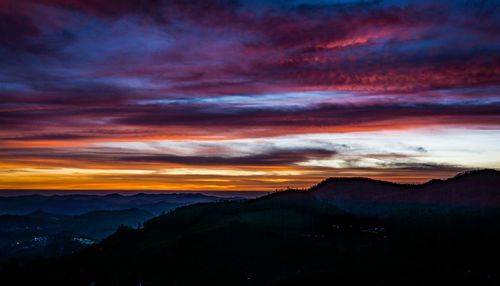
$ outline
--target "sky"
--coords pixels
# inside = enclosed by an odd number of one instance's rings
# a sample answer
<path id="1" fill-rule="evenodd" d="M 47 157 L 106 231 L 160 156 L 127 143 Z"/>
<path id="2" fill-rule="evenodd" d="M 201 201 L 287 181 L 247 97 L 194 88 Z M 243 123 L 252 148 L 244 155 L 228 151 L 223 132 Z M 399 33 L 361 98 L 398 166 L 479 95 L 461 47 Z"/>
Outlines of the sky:
<path id="1" fill-rule="evenodd" d="M 434 178 L 446 178 L 465 170 L 500 167 L 500 14 L 498 1 L 340 1 L 150 0 L 1 0 L 0 5 L 0 189 L 120 190 L 251 190 L 268 191 L 290 187 L 305 188 L 331 176 L 362 176 L 398 182 L 422 182 Z"/>

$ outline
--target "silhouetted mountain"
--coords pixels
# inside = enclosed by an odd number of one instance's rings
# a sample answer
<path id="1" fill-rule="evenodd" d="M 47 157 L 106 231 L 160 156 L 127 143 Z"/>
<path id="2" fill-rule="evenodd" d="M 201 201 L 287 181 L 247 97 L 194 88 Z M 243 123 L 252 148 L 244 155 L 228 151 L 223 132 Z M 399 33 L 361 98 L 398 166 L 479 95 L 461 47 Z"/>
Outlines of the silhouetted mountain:
<path id="1" fill-rule="evenodd" d="M 330 178 L 307 190 L 296 190 L 292 192 L 285 192 L 277 194 L 282 196 L 307 197 L 313 197 L 320 200 L 327 201 L 358 201 L 389 203 L 431 204 L 440 205 L 479 207 L 500 207 L 500 171 L 492 170 L 481 170 L 462 173 L 452 178 L 445 180 L 432 180 L 423 184 L 400 184 L 364 178 Z"/>
<path id="2" fill-rule="evenodd" d="M 203 202 L 212 202 L 222 200 L 219 197 L 193 193 L 187 193 L 183 194 L 139 194 L 128 196 L 117 194 L 103 195 L 57 195 L 49 196 L 35 195 L 12 197 L 0 197 L 0 214 L 15 214 L 24 215 L 39 210 L 55 214 L 76 215 L 98 210 L 121 210 L 133 208 L 138 208 L 156 214 L 168 211 L 181 206 Z M 240 198 L 224 198 L 224 200 L 232 200 Z"/>
<path id="3" fill-rule="evenodd" d="M 500 209 L 493 204 L 489 207 L 479 204 L 472 207 L 461 205 L 469 192 L 482 196 L 480 203 L 489 194 L 495 195 L 498 174 L 495 170 L 466 173 L 446 181 L 433 181 L 420 185 L 401 185 L 361 178 L 345 179 L 329 179 L 308 191 L 290 190 L 247 201 L 204 203 L 183 207 L 145 222 L 142 228 L 121 227 L 111 236 L 72 255 L 28 264 L 21 268 L 14 262 L 6 263 L 0 275 L 0 284 L 33 285 L 197 285 L 455 285 L 497 285 L 500 281 L 497 260 L 500 255 Z M 374 215 L 355 216 L 336 206 L 341 199 L 354 205 L 366 201 L 365 191 L 372 195 L 371 204 L 400 208 L 386 216 Z M 413 204 L 406 193 L 415 191 L 424 194 L 430 192 L 440 199 L 426 199 Z M 428 206 L 443 203 L 442 198 L 448 198 L 450 192 L 460 194 L 445 202 L 451 206 L 447 211 L 429 211 Z"/>

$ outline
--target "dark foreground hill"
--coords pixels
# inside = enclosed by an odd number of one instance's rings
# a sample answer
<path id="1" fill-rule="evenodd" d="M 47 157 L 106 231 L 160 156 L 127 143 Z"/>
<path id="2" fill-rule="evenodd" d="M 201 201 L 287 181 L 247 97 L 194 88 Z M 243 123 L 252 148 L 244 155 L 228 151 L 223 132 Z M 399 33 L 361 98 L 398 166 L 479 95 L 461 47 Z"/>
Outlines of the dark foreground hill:
<path id="1" fill-rule="evenodd" d="M 124 227 L 100 243 L 72 255 L 31 264 L 21 267 L 13 263 L 7 264 L 0 276 L 0 285 L 438 285 L 497 285 L 500 281 L 498 266 L 500 231 L 500 210 L 495 207 L 454 205 L 445 212 L 428 212 L 426 204 L 400 204 L 417 210 L 423 208 L 422 212 L 412 211 L 402 216 L 398 210 L 385 216 L 373 215 L 358 216 L 350 214 L 335 205 L 335 200 L 320 200 L 315 194 L 319 189 L 308 191 L 289 191 L 243 202 L 206 203 L 184 207 L 146 222 L 143 228 L 136 230 Z M 443 183 L 454 183 L 455 179 Z"/>
<path id="2" fill-rule="evenodd" d="M 311 195 L 320 200 L 337 201 L 362 201 L 396 203 L 413 203 L 443 205 L 466 206 L 479 206 L 500 207 L 500 171 L 492 170 L 481 170 L 462 173 L 452 178 L 445 180 L 432 180 L 424 184 L 417 185 L 403 184 L 399 184 L 363 178 L 331 178 L 324 181 L 309 190 Z"/>
<path id="3" fill-rule="evenodd" d="M 500 208 L 500 171 L 487 169 L 462 173 L 454 177 L 446 180 L 432 180 L 423 184 L 400 184 L 366 178 L 344 178 L 340 177 L 327 179 L 307 190 L 290 190 L 273 194 L 278 197 L 292 197 L 306 199 L 314 199 L 332 204 L 352 214 L 360 216 L 381 218 L 390 216 L 405 219 L 409 216 L 442 214 L 464 210 L 496 209 Z"/>

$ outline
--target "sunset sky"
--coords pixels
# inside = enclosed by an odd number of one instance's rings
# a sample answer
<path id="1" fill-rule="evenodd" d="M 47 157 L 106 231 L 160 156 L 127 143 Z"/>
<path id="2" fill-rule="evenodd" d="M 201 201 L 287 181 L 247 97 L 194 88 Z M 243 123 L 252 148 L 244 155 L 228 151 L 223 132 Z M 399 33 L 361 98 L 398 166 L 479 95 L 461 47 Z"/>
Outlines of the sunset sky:
<path id="1" fill-rule="evenodd" d="M 362 176 L 401 182 L 421 182 L 433 178 L 446 178 L 466 169 L 500 168 L 500 13 L 498 1 L 322 1 L 154 0 L 0 0 L 0 189 L 87 189 L 169 190 L 273 190 L 277 188 L 310 186 L 331 176 Z"/>

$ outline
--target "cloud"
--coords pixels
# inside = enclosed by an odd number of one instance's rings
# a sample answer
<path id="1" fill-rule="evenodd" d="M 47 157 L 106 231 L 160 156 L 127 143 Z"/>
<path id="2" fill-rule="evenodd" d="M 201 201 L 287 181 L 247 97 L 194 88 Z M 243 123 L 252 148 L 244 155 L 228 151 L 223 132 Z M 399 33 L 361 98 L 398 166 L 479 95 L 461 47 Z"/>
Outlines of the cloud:
<path id="1" fill-rule="evenodd" d="M 437 152 L 423 142 L 408 144 L 412 154 L 365 149 L 363 154 L 350 143 L 348 152 L 336 145 L 330 148 L 308 141 L 300 146 L 286 147 L 286 141 L 254 148 L 238 149 L 228 145 L 207 144 L 186 149 L 185 153 L 163 149 L 144 143 L 150 149 L 133 151 L 102 146 L 110 142 L 151 142 L 159 140 L 208 140 L 264 138 L 313 134 L 354 134 L 423 128 L 446 130 L 460 128 L 465 136 L 475 130 L 488 130 L 492 134 L 500 127 L 500 29 L 498 4 L 494 1 L 308 1 L 161 0 L 139 1 L 28 0 L 24 1 L 5 0 L 0 2 L 0 17 L 4 20 L 0 27 L 0 138 L 3 149 L 0 158 L 5 164 L 95 167 L 101 164 L 110 167 L 153 166 L 174 164 L 204 167 L 250 165 L 265 168 L 298 167 L 298 163 L 333 157 L 344 169 L 361 170 L 363 161 L 382 169 L 416 169 L 416 165 L 437 167 L 428 172 L 452 171 L 440 160 L 447 150 Z M 482 162 L 471 160 L 468 152 L 455 154 L 468 162 L 467 166 L 493 166 L 490 156 L 476 155 Z M 486 139 L 462 148 L 467 151 L 485 149 Z"/>
<path id="2" fill-rule="evenodd" d="M 163 155 L 125 156 L 121 160 L 128 162 L 143 162 L 164 163 L 188 165 L 223 166 L 285 166 L 310 159 L 319 158 L 327 158 L 336 154 L 336 151 L 321 149 L 295 149 L 291 150 L 271 150 L 265 153 L 239 156 L 224 157 L 214 156 L 187 156 Z"/>
<path id="3" fill-rule="evenodd" d="M 259 87 L 269 90 L 278 85 L 290 89 L 397 90 L 414 90 L 485 86 L 496 84 L 499 79 L 498 67 L 500 62 L 494 29 L 483 29 L 499 26 L 494 8 L 488 14 L 481 5 L 468 6 L 446 1 L 440 4 L 425 2 L 403 5 L 376 3 L 329 3 L 306 5 L 285 4 L 279 2 L 257 5 L 234 1 L 105 1 L 54 1 L 25 1 L 21 9 L 7 9 L 20 4 L 2 5 L 12 23 L 1 34 L 11 48 L 38 47 L 36 52 L 50 55 L 53 59 L 48 62 L 42 57 L 36 57 L 33 62 L 49 71 L 56 66 L 71 63 L 78 68 L 71 72 L 129 76 L 160 81 L 175 78 L 176 82 L 164 81 L 161 89 L 176 93 L 181 92 L 202 95 L 232 92 L 247 93 Z M 54 23 L 42 25 L 41 19 L 35 15 L 38 10 L 54 15 Z M 165 22 L 143 22 L 151 18 L 163 18 Z M 19 58 L 29 57 L 12 51 Z M 70 21 L 72 15 L 80 21 Z M 168 44 L 161 39 L 173 39 Z M 58 77 L 62 71 L 55 71 Z"/>
<path id="4" fill-rule="evenodd" d="M 301 104 L 281 107 L 275 104 L 259 104 L 259 99 L 254 106 L 250 100 L 243 106 L 239 107 L 229 102 L 182 101 L 163 104 L 133 104 L 134 94 L 119 95 L 122 102 L 113 103 L 112 96 L 107 99 L 108 91 L 101 90 L 91 97 L 65 96 L 58 98 L 41 96 L 40 100 L 29 101 L 30 105 L 20 108 L 5 108 L 0 114 L 0 125 L 6 130 L 21 129 L 35 133 L 40 132 L 42 127 L 46 133 L 54 133 L 53 128 L 71 125 L 74 131 L 100 128 L 104 125 L 109 129 L 118 128 L 116 134 L 120 134 L 119 129 L 127 129 L 142 128 L 147 134 L 151 129 L 177 131 L 187 134 L 201 133 L 216 135 L 224 135 L 229 129 L 233 135 L 250 133 L 257 129 L 261 131 L 255 134 L 265 134 L 265 129 L 274 136 L 282 134 L 302 132 L 300 130 L 279 129 L 275 127 L 312 128 L 318 131 L 324 130 L 326 132 L 335 128 L 349 128 L 364 127 L 368 129 L 398 129 L 408 125 L 418 126 L 435 125 L 474 125 L 495 126 L 499 124 L 500 105 L 490 101 L 471 103 L 467 101 L 462 101 L 447 103 L 372 103 L 328 104 L 320 102 L 315 105 Z M 12 97 L 6 99 L 6 104 L 17 105 L 27 100 L 20 97 Z M 33 126 L 33 118 L 37 118 L 37 125 Z M 37 107 L 42 104 L 43 108 Z"/>
<path id="5" fill-rule="evenodd" d="M 428 151 L 423 147 L 419 147 L 416 149 L 418 151 L 416 152 L 425 153 Z"/>
<path id="6" fill-rule="evenodd" d="M 224 146 L 217 147 L 216 145 L 208 146 L 199 145 L 194 147 L 191 154 L 187 155 L 176 154 L 161 152 L 146 152 L 149 150 L 141 150 L 138 152 L 132 152 L 118 149 L 100 148 L 85 149 L 69 148 L 55 150 L 48 148 L 6 148 L 0 149 L 0 158 L 14 160 L 44 159 L 53 160 L 73 160 L 87 162 L 95 162 L 113 164 L 120 164 L 124 162 L 135 163 L 163 163 L 192 166 L 285 166 L 312 159 L 323 159 L 328 158 L 337 154 L 336 150 L 320 148 L 294 148 L 270 147 L 260 150 L 253 150 L 249 153 L 227 150 L 228 154 L 224 155 L 220 152 Z M 71 137 L 55 138 L 54 136 L 42 136 L 35 138 L 24 138 L 24 140 L 65 140 L 78 139 Z M 216 151 L 219 147 L 218 154 L 211 154 L 212 151 Z M 194 155 L 198 152 L 202 153 L 198 155 Z"/>
<path id="7" fill-rule="evenodd" d="M 40 135 L 26 136 L 15 137 L 5 138 L 1 138 L 0 140 L 19 141 L 29 141 L 48 140 L 75 140 L 84 139 L 95 138 L 92 136 L 77 134 L 38 134 Z"/>

